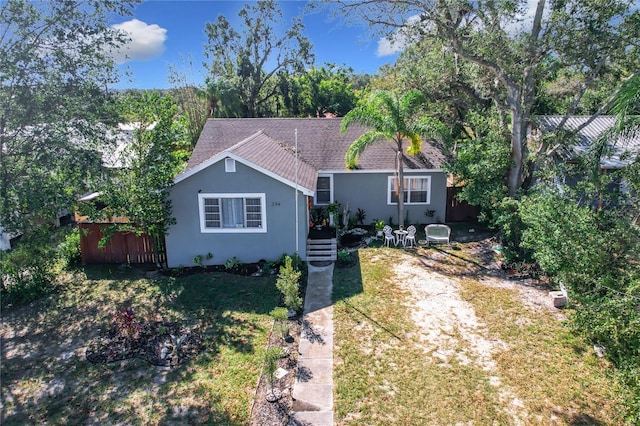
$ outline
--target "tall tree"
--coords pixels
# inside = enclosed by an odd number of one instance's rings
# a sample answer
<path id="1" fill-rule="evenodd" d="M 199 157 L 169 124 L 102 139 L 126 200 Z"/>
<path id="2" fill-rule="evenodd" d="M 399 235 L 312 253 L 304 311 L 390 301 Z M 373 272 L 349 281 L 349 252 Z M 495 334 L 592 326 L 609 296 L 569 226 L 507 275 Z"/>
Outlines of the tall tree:
<path id="1" fill-rule="evenodd" d="M 195 146 L 203 127 L 207 117 L 207 99 L 204 91 L 194 83 L 191 74 L 192 62 L 190 59 L 187 64 L 183 59 L 184 68 L 189 71 L 181 71 L 175 66 L 170 66 L 168 78 L 172 86 L 170 93 L 176 103 L 180 117 L 184 124 L 188 137 L 187 150 L 189 154 Z"/>
<path id="2" fill-rule="evenodd" d="M 223 117 L 227 118 L 234 117 L 241 117 L 243 113 L 243 108 L 238 90 L 234 87 L 232 83 L 222 79 L 210 78 L 206 80 L 205 96 L 208 104 L 208 117 L 216 118 Z"/>
<path id="3" fill-rule="evenodd" d="M 293 72 L 300 73 L 314 62 L 309 40 L 303 35 L 304 27 L 300 18 L 295 18 L 289 28 L 283 33 L 278 31 L 283 19 L 283 15 L 275 0 L 262 0 L 254 3 L 248 3 L 237 13 L 241 20 L 242 34 L 238 32 L 225 16 L 220 15 L 215 23 L 207 23 L 205 30 L 209 40 L 204 53 L 211 61 L 209 65 L 212 82 L 220 79 L 231 82 L 238 92 L 247 117 L 254 117 L 274 114 L 276 112 L 269 105 L 273 105 L 278 93 L 277 77 Z"/>
<path id="4" fill-rule="evenodd" d="M 388 32 L 400 29 L 396 41 L 407 43 L 430 39 L 440 40 L 446 49 L 450 49 L 459 60 L 479 66 L 489 77 L 495 89 L 499 89 L 497 105 L 510 120 L 510 157 L 512 164 L 508 177 L 509 196 L 515 196 L 528 176 L 527 163 L 529 156 L 526 130 L 535 104 L 537 84 L 559 68 L 570 70 L 581 75 L 582 85 L 575 91 L 572 101 L 563 112 L 567 116 L 574 114 L 585 95 L 599 77 L 608 72 L 624 57 L 638 54 L 638 13 L 631 0 L 570 0 L 559 2 L 517 0 L 512 2 L 477 2 L 453 0 L 413 0 L 401 2 L 382 0 L 377 2 L 361 1 L 339 1 L 344 16 L 357 17 Z M 538 153 L 544 153 L 549 147 L 541 145 Z M 616 70 L 628 74 L 634 70 Z"/>
<path id="5" fill-rule="evenodd" d="M 448 131 L 440 122 L 424 115 L 419 115 L 422 111 L 424 97 L 420 91 L 408 91 L 401 96 L 396 93 L 381 91 L 374 93 L 362 104 L 349 112 L 342 120 L 342 132 L 346 131 L 352 123 L 357 123 L 370 129 L 352 143 L 347 150 L 345 157 L 345 164 L 348 169 L 354 169 L 357 165 L 359 156 L 371 145 L 379 142 L 388 141 L 395 144 L 396 160 L 396 191 L 398 210 L 398 217 L 400 226 L 404 226 L 404 166 L 405 146 L 407 142 L 407 154 L 416 155 L 421 152 L 422 137 L 437 138 L 448 138 Z"/>
<path id="6" fill-rule="evenodd" d="M 299 76 L 285 79 L 281 82 L 284 104 L 291 115 L 310 116 L 316 116 L 321 117 L 328 113 L 338 116 L 343 116 L 356 106 L 357 97 L 351 81 L 353 74 L 352 70 L 343 66 L 342 67 L 327 63 L 319 68 L 315 67 Z"/>
<path id="7" fill-rule="evenodd" d="M 96 122 L 113 120 L 114 116 L 109 111 L 110 102 L 106 87 L 115 80 L 113 63 L 108 53 L 126 41 L 120 33 L 109 27 L 108 18 L 112 13 L 128 14 L 134 2 L 114 0 L 78 1 L 74 0 L 56 1 L 4 0 L 0 9 L 0 224 L 10 231 L 19 231 L 27 235 L 53 222 L 56 213 L 71 206 L 75 196 L 83 191 L 87 182 L 101 165 L 100 155 L 95 150 L 101 138 Z"/>

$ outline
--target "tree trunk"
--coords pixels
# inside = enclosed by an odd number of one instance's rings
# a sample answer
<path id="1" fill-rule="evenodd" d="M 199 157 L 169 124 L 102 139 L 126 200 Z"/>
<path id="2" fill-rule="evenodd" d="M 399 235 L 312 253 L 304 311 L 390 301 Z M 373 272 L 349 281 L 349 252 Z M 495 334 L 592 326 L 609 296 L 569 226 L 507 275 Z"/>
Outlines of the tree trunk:
<path id="1" fill-rule="evenodd" d="M 396 158 L 397 163 L 398 179 L 398 212 L 399 226 L 404 229 L 404 176 L 403 167 L 404 153 L 401 144 Z"/>
<path id="2" fill-rule="evenodd" d="M 526 136 L 526 128 L 525 115 L 519 106 L 515 108 L 511 107 L 511 113 L 512 117 L 511 122 L 512 126 L 511 139 L 511 157 L 512 163 L 508 178 L 508 191 L 509 197 L 514 197 L 521 186 L 523 181 L 523 171 L 524 147 Z"/>

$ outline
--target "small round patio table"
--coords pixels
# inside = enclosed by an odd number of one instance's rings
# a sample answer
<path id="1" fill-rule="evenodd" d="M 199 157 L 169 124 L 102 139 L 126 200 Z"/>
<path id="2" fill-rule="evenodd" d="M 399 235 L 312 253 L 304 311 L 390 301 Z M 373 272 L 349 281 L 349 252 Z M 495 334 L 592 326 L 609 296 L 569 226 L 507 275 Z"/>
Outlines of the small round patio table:
<path id="1" fill-rule="evenodd" d="M 395 245 L 402 244 L 404 248 L 405 245 L 406 247 L 406 236 L 408 233 L 407 231 L 403 229 L 398 229 L 400 230 L 395 230 L 394 233 L 396 234 L 396 238 Z"/>

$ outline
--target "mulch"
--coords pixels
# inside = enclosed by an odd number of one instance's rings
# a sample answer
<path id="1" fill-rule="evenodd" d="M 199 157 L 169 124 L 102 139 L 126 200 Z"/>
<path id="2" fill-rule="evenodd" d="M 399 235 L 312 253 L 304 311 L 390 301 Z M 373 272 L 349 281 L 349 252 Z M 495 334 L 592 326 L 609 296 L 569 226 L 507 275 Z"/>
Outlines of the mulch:
<path id="1" fill-rule="evenodd" d="M 135 358 L 144 360 L 153 365 L 165 367 L 175 367 L 196 356 L 202 351 L 204 347 L 202 338 L 197 331 L 188 329 L 177 323 L 157 321 L 139 324 L 134 335 L 130 336 L 118 329 L 114 326 L 90 342 L 86 351 L 86 359 L 93 363 L 108 363 Z M 163 348 L 172 346 L 172 335 L 176 338 L 184 337 L 179 350 L 170 355 L 163 357 Z"/>
<path id="2" fill-rule="evenodd" d="M 288 373 L 279 379 L 275 378 L 271 384 L 263 374 L 260 378 L 253 403 L 249 425 L 254 426 L 266 426 L 289 425 L 293 411 L 293 389 L 297 372 L 298 349 L 302 327 L 302 319 L 298 317 L 287 321 L 289 326 L 291 339 L 287 341 L 274 330 L 269 336 L 269 347 L 279 346 L 283 348 L 286 355 L 278 361 L 278 366 Z M 276 401 L 270 402 L 272 394 L 280 396 Z"/>

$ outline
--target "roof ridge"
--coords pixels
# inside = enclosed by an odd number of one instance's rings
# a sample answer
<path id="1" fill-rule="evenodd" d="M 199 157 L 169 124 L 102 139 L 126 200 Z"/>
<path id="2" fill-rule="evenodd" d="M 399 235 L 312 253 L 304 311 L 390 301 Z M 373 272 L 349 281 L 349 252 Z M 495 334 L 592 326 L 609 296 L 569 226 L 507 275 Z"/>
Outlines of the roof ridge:
<path id="1" fill-rule="evenodd" d="M 274 139 L 264 133 L 264 129 L 263 131 L 262 129 L 251 135 L 222 151 L 220 152 L 229 152 L 234 150 L 246 144 L 250 141 L 256 138 L 262 134 L 264 134 L 271 139 Z"/>

